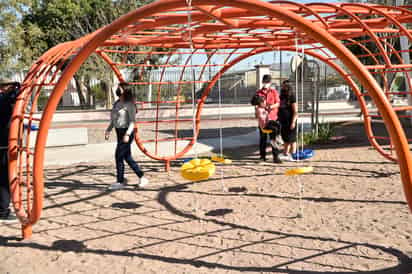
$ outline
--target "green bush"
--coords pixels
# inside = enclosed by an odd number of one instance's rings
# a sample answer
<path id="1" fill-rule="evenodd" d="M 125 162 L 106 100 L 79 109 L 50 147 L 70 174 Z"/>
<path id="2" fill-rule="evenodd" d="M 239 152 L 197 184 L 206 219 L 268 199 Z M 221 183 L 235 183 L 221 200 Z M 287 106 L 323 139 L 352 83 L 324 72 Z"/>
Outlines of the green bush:
<path id="1" fill-rule="evenodd" d="M 325 143 L 329 141 L 331 137 L 333 137 L 335 133 L 335 127 L 333 124 L 329 123 L 320 123 L 319 126 L 318 131 L 318 135 L 316 135 L 316 132 L 305 133 L 303 136 L 303 140 L 305 145 L 308 145 L 321 143 Z"/>
<path id="2" fill-rule="evenodd" d="M 49 98 L 50 97 L 46 95 L 44 91 L 45 90 L 42 90 L 39 97 L 38 98 L 37 102 L 38 110 L 40 110 L 40 111 L 44 109 L 46 105 Z"/>

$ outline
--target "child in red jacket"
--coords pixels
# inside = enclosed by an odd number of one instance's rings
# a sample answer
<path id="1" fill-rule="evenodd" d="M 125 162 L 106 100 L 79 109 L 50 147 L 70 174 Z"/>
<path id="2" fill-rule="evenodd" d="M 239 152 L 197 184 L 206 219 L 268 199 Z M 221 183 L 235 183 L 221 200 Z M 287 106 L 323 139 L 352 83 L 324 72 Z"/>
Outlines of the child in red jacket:
<path id="1" fill-rule="evenodd" d="M 273 161 L 276 163 L 281 163 L 279 156 L 280 145 L 276 142 L 276 138 L 280 131 L 279 124 L 275 121 L 271 121 L 269 118 L 269 114 L 268 107 L 266 103 L 265 97 L 260 96 L 255 99 L 257 104 L 255 110 L 255 115 L 258 120 L 258 124 L 260 133 L 260 154 L 261 160 L 266 161 L 266 152 L 267 136 L 270 135 L 273 157 Z M 271 130 L 271 133 L 265 133 L 264 130 Z"/>

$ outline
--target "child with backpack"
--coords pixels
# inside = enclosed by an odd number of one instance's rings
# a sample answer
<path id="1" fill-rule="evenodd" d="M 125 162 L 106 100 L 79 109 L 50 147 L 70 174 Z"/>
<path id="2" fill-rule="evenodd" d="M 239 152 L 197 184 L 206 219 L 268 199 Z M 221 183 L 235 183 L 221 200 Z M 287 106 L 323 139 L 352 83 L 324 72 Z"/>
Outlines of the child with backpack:
<path id="1" fill-rule="evenodd" d="M 277 107 L 279 104 L 279 98 L 276 90 L 270 88 L 271 80 L 270 74 L 263 77 L 263 81 L 264 87 L 260 90 L 258 90 L 256 94 L 252 99 L 252 105 L 255 105 L 256 117 L 258 120 L 259 125 L 260 141 L 259 149 L 260 151 L 260 158 L 262 161 L 266 161 L 266 150 L 268 134 L 270 136 L 273 158 L 273 163 L 282 163 L 279 157 L 280 151 L 279 145 L 276 141 L 277 137 L 280 132 L 280 126 L 277 120 Z M 272 133 L 266 133 L 265 130 L 270 130 Z"/>

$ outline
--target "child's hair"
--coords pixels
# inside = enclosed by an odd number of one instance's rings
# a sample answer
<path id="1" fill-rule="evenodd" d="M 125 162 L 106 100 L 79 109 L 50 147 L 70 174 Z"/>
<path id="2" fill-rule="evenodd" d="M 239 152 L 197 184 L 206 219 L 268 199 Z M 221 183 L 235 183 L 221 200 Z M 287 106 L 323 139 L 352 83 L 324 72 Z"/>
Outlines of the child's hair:
<path id="1" fill-rule="evenodd" d="M 269 74 L 267 74 L 263 76 L 262 82 L 263 84 L 270 83 L 271 83 L 272 79 L 272 76 Z"/>
<path id="2" fill-rule="evenodd" d="M 282 87 L 281 88 L 281 94 L 290 95 L 292 89 L 290 85 L 287 83 L 283 83 Z"/>
<path id="3" fill-rule="evenodd" d="M 127 102 L 134 102 L 134 98 L 133 93 L 130 88 L 127 84 L 121 83 L 117 89 L 116 92 L 116 94 L 119 98 L 122 94 L 124 99 Z"/>
<path id="4" fill-rule="evenodd" d="M 123 93 L 124 99 L 127 102 L 134 102 L 134 97 L 132 92 L 130 88 L 125 88 Z"/>
<path id="5" fill-rule="evenodd" d="M 265 102 L 265 98 L 261 96 L 259 96 L 256 98 L 256 102 L 258 106 L 259 105 L 264 102 Z"/>
<path id="6" fill-rule="evenodd" d="M 287 83 L 286 83 L 282 86 L 281 90 L 280 95 L 285 101 L 286 99 L 286 105 L 288 105 L 290 104 L 293 97 L 293 91 L 291 85 Z"/>

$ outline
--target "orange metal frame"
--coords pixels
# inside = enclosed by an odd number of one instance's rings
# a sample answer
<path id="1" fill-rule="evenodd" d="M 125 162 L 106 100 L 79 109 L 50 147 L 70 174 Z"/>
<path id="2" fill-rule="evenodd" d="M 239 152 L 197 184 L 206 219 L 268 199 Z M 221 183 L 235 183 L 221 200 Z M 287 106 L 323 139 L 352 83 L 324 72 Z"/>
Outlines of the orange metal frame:
<path id="1" fill-rule="evenodd" d="M 143 75 L 145 70 L 153 68 L 161 69 L 160 79 L 150 83 L 155 87 L 155 100 L 138 102 L 143 108 L 149 103 L 155 105 L 155 116 L 152 120 L 137 122 L 136 144 L 145 154 L 154 159 L 164 161 L 168 169 L 170 161 L 180 158 L 191 149 L 196 142 L 200 127 L 202 108 L 211 89 L 224 73 L 239 62 L 253 55 L 274 50 L 295 51 L 295 38 L 299 39 L 300 47 L 305 47 L 305 52 L 332 67 L 346 80 L 357 97 L 364 116 L 365 130 L 371 144 L 383 156 L 399 163 L 405 197 L 412 211 L 412 160 L 406 135 L 396 112 L 412 110 L 412 106 L 392 107 L 390 100 L 395 95 L 412 96 L 412 91 L 391 92 L 387 78 L 391 73 L 404 73 L 409 81 L 412 64 L 405 64 L 401 57 L 401 51 L 396 50 L 387 40 L 405 37 L 412 42 L 411 32 L 404 24 L 412 20 L 412 12 L 409 7 L 396 7 L 348 3 L 336 4 L 321 3 L 301 4 L 288 1 L 232 0 L 159 0 L 129 13 L 93 33 L 75 41 L 60 44 L 46 52 L 31 68 L 24 82 L 15 108 L 10 131 L 9 153 L 10 157 L 10 178 L 13 204 L 19 215 L 27 214 L 29 221 L 23 228 L 23 238 L 30 237 L 32 227 L 41 217 L 44 186 L 44 158 L 48 132 L 57 106 L 73 76 L 90 55 L 95 53 L 107 63 L 121 83 L 138 86 L 149 84 L 148 80 L 132 81 L 123 75 L 122 68 L 129 68 Z M 195 127 L 194 136 L 179 139 L 179 130 L 183 124 L 193 120 L 181 118 L 183 106 L 192 100 L 180 100 L 184 85 L 206 85 L 201 98 L 196 101 Z M 39 118 L 35 118 L 37 101 L 45 87 L 52 89 L 46 106 Z M 387 136 L 375 136 L 372 124 L 377 116 L 382 119 L 387 131 Z M 174 123 L 174 138 L 159 139 L 160 125 Z M 162 100 L 162 87 L 173 84 L 176 88 L 176 100 Z M 128 62 L 130 55 L 140 55 L 145 62 L 155 56 L 164 63 L 158 64 L 140 63 L 136 64 Z M 34 151 L 30 147 L 31 129 L 23 126 L 27 124 L 40 123 Z M 175 120 L 159 120 L 160 113 L 165 105 L 174 108 Z M 160 155 L 159 144 L 164 141 L 170 141 L 175 150 L 169 155 Z M 153 125 L 154 139 L 144 140 L 140 134 L 144 125 Z M 179 81 L 170 81 L 165 78 L 166 72 L 173 69 L 180 71 Z M 203 81 L 207 68 L 221 68 L 211 79 Z M 370 106 L 366 102 L 365 97 L 370 97 L 379 114 L 371 114 Z M 353 54 L 347 47 L 357 45 L 364 53 L 357 55 Z M 390 141 L 391 150 L 385 150 L 378 140 Z M 374 61 L 373 65 L 362 64 L 359 59 L 369 57 Z M 185 75 L 192 69 L 198 70 L 195 78 L 188 79 Z M 177 56 L 186 59 L 178 65 L 171 61 Z M 366 43 L 373 44 L 378 52 L 372 52 Z M 383 81 L 383 89 L 376 81 L 377 74 Z M 152 152 L 146 144 L 153 142 L 155 146 Z M 367 93 L 361 93 L 358 84 L 364 87 Z M 179 152 L 178 142 L 185 142 Z M 191 20 L 189 33 L 189 12 Z"/>

